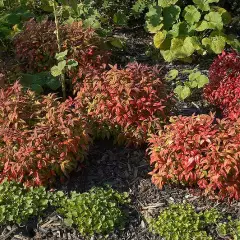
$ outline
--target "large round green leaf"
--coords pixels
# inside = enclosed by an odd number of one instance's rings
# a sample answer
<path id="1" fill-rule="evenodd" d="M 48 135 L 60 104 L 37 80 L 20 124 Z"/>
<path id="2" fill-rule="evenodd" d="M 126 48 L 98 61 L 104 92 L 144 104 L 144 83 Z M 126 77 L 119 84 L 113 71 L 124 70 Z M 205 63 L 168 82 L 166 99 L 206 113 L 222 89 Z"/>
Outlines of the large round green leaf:
<path id="1" fill-rule="evenodd" d="M 201 14 L 196 7 L 192 5 L 188 5 L 187 8 L 186 6 L 183 12 L 184 19 L 190 24 L 195 24 L 193 23 L 199 22 L 200 18 L 201 18 Z"/>
<path id="2" fill-rule="evenodd" d="M 163 26 L 162 8 L 158 6 L 152 6 L 149 8 L 149 12 L 146 15 L 146 29 L 151 33 L 155 33 L 161 30 Z"/>
<path id="3" fill-rule="evenodd" d="M 226 41 L 225 37 L 221 36 L 213 36 L 215 37 L 203 38 L 202 40 L 202 44 L 208 49 L 212 50 L 214 53 L 219 54 L 223 51 L 225 47 Z"/>
<path id="4" fill-rule="evenodd" d="M 164 8 L 167 7 L 168 7 L 177 3 L 179 1 L 177 0 L 158 0 L 158 5 Z"/>
<path id="5" fill-rule="evenodd" d="M 163 20 L 164 28 L 167 30 L 171 29 L 174 24 L 179 18 L 181 10 L 182 9 L 178 6 L 176 5 L 172 5 L 163 9 Z"/>
<path id="6" fill-rule="evenodd" d="M 167 34 L 167 32 L 168 31 L 165 30 L 161 31 L 155 34 L 154 39 L 153 37 L 154 44 L 156 48 L 161 48 L 162 43 L 163 43 L 166 38 Z"/>
<path id="7" fill-rule="evenodd" d="M 216 12 L 211 12 L 207 14 L 206 14 L 204 18 L 204 19 L 210 23 L 212 27 L 218 29 L 218 30 L 222 30 L 223 28 L 223 21 L 220 13 Z"/>

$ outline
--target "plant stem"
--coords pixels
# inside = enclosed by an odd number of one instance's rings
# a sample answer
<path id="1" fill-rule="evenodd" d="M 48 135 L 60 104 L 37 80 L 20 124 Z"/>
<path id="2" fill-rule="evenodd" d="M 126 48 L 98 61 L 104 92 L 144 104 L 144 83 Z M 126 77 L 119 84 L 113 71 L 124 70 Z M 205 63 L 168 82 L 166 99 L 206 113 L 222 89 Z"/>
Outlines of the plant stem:
<path id="1" fill-rule="evenodd" d="M 56 29 L 56 35 L 57 39 L 58 51 L 60 54 L 61 50 L 61 41 L 59 31 L 59 22 L 57 16 L 56 6 L 56 2 L 54 0 L 53 5 L 54 14 Z M 63 72 L 60 76 L 60 79 L 62 87 L 63 100 L 66 100 L 66 86 L 65 75 Z"/>

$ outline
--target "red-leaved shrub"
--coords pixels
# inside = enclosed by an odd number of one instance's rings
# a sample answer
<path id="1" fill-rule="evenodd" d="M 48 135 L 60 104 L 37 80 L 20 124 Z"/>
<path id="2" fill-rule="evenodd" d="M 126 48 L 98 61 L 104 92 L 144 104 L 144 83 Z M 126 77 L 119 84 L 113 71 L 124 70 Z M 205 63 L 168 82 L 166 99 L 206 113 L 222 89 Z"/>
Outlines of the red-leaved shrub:
<path id="1" fill-rule="evenodd" d="M 218 107 L 223 110 L 224 116 L 230 116 L 234 118 L 240 116 L 240 107 L 239 103 L 240 97 L 240 55 L 235 52 L 227 53 L 223 52 L 222 54 L 217 57 L 211 66 L 209 70 L 209 74 L 210 82 L 205 86 L 204 91 L 204 97 L 212 104 Z"/>
<path id="2" fill-rule="evenodd" d="M 77 101 L 82 104 L 87 111 L 88 115 L 97 123 L 99 128 L 110 128 L 110 131 L 115 135 L 117 142 L 125 141 L 129 144 L 133 143 L 137 145 L 145 142 L 148 134 L 161 129 L 161 125 L 166 119 L 170 110 L 170 100 L 167 94 L 164 83 L 159 78 L 160 70 L 156 67 L 152 67 L 135 63 L 132 63 L 127 65 L 125 69 L 118 69 L 117 66 L 113 66 L 110 70 L 105 72 L 99 76 L 85 78 L 78 94 Z"/>
<path id="3" fill-rule="evenodd" d="M 15 83 L 14 85 L 5 89 L 0 89 L 0 182 L 6 178 L 30 185 L 44 185 L 53 182 L 58 174 L 60 176 L 66 175 L 76 166 L 78 161 L 83 159 L 88 147 L 89 139 L 85 120 L 81 117 L 81 113 L 72 106 L 73 102 L 72 99 L 62 103 L 53 95 L 37 97 L 30 91 L 24 92 L 19 83 Z"/>
<path id="4" fill-rule="evenodd" d="M 234 122 L 228 119 L 218 120 L 214 123 L 214 115 L 198 115 L 200 116 L 182 117 L 184 116 L 174 117 L 171 124 L 165 126 L 164 130 L 160 131 L 158 135 L 152 135 L 149 141 L 150 145 L 149 149 L 151 162 L 155 167 L 151 173 L 153 182 L 161 189 L 165 183 L 172 183 L 181 184 L 191 186 L 198 186 L 202 189 L 204 189 L 206 194 L 210 194 L 217 193 L 220 198 L 228 197 L 238 199 L 240 198 L 240 119 Z"/>
<path id="5" fill-rule="evenodd" d="M 26 23 L 22 32 L 15 37 L 14 42 L 17 57 L 22 63 L 23 69 L 26 71 L 45 71 L 50 69 L 56 62 L 55 55 L 58 51 L 56 35 L 54 32 L 56 28 L 53 21 L 46 20 L 41 22 L 36 22 L 33 18 Z M 93 29 L 84 29 L 81 22 L 75 22 L 70 25 L 66 24 L 60 26 L 60 37 L 62 45 L 62 51 L 68 50 L 67 59 L 75 59 L 79 64 L 77 68 L 69 73 L 74 82 L 83 74 L 85 70 L 89 70 L 89 68 L 94 68 L 101 67 L 101 65 L 107 61 L 109 54 L 108 52 L 104 50 L 104 44 L 102 39 L 95 33 Z"/>

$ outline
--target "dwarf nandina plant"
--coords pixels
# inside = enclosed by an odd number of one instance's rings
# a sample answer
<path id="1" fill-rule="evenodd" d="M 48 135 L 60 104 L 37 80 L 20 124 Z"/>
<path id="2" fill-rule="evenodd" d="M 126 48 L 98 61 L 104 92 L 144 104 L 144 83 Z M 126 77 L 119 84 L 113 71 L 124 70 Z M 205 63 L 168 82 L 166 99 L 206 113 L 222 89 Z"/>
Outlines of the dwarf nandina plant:
<path id="1" fill-rule="evenodd" d="M 55 63 L 55 55 L 58 51 L 57 41 L 55 32 L 56 28 L 54 21 L 47 20 L 40 22 L 36 22 L 33 18 L 29 21 L 25 23 L 24 30 L 15 37 L 14 42 L 17 57 L 22 63 L 23 68 L 28 71 L 39 71 L 49 70 Z M 59 33 L 61 41 L 61 51 L 68 50 L 67 59 L 73 59 L 78 61 L 78 76 L 84 73 L 84 70 L 100 66 L 107 60 L 109 54 L 105 51 L 103 42 L 99 36 L 91 29 L 84 29 L 81 22 L 73 22 L 71 25 L 67 24 L 59 26 Z M 71 76 L 76 80 L 76 75 L 71 72 Z"/>
<path id="2" fill-rule="evenodd" d="M 236 117 L 240 115 L 240 107 L 239 103 L 240 95 L 240 55 L 235 52 L 228 53 L 224 52 L 219 56 L 215 60 L 209 70 L 209 75 L 210 81 L 208 85 L 204 89 L 204 96 L 211 104 L 215 105 L 224 111 L 224 115 L 227 116 Z"/>
<path id="3" fill-rule="evenodd" d="M 105 71 L 100 77 L 96 76 L 92 79 L 91 77 L 85 79 L 77 97 L 78 100 L 87 110 L 88 115 L 101 126 L 107 125 L 116 136 L 117 141 L 120 142 L 124 139 L 127 143 L 142 144 L 147 139 L 147 134 L 158 130 L 166 119 L 170 110 L 169 105 L 169 97 L 167 94 L 164 83 L 159 79 L 160 70 L 156 67 L 152 67 L 135 63 L 130 63 L 123 69 L 118 69 L 117 66 L 113 66 L 110 71 Z"/>
<path id="4" fill-rule="evenodd" d="M 240 159 L 239 155 L 240 151 L 240 119 L 234 122 L 227 119 L 219 120 L 214 124 L 214 115 L 198 115 L 200 116 L 182 117 L 174 117 L 171 124 L 166 126 L 164 130 L 160 131 L 158 135 L 154 135 L 149 139 L 150 147 L 150 163 L 154 165 L 154 169 L 151 173 L 153 183 L 162 188 L 165 184 L 170 182 L 180 184 L 192 186 L 198 186 L 202 189 L 204 189 L 206 194 L 218 193 L 219 198 L 226 197 L 240 199 Z"/>
<path id="5" fill-rule="evenodd" d="M 66 175 L 76 166 L 78 161 L 83 159 L 88 147 L 89 139 L 85 122 L 78 110 L 72 107 L 73 101 L 71 100 L 61 103 L 57 99 L 54 95 L 50 95 L 41 97 L 36 97 L 32 91 L 24 92 L 19 84 L 17 83 L 12 86 L 0 91 L 0 182 L 5 178 L 25 183 L 27 185 L 39 185 L 52 183 L 57 175 Z"/>

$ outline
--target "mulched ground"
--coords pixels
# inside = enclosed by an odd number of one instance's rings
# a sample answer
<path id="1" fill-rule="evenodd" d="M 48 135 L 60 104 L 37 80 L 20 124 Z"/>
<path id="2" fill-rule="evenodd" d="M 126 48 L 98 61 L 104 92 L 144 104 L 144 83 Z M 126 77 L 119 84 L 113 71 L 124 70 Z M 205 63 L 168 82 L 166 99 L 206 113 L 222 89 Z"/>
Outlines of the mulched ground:
<path id="1" fill-rule="evenodd" d="M 107 239 L 112 240 L 156 240 L 161 238 L 149 232 L 145 218 L 154 217 L 171 203 L 190 202 L 200 211 L 212 207 L 216 207 L 220 212 L 229 214 L 235 217 L 240 217 L 240 202 L 234 202 L 230 203 L 213 201 L 209 198 L 201 197 L 198 193 L 185 188 L 167 186 L 161 191 L 152 184 L 148 174 L 151 170 L 149 163 L 149 159 L 146 154 L 146 148 L 138 149 L 114 146 L 111 140 L 107 141 L 96 141 L 90 149 L 86 167 L 82 171 L 74 172 L 68 182 L 62 185 L 59 184 L 58 189 L 68 192 L 73 191 L 83 192 L 88 190 L 94 186 L 105 186 L 107 183 L 120 192 L 128 191 L 132 200 L 129 209 L 129 219 L 123 232 L 117 231 L 109 236 Z M 9 239 L 16 240 L 24 240 L 31 239 L 35 240 L 46 239 L 53 240 L 51 239 L 85 240 L 75 229 L 64 226 L 62 217 L 52 211 L 48 211 L 44 217 L 39 220 L 33 218 L 25 226 L 7 226 L 0 228 L 0 240 L 5 240 Z M 129 61 L 136 60 L 143 63 L 154 64 L 162 64 L 164 73 L 171 69 L 191 69 L 198 65 L 200 69 L 203 73 L 207 73 L 211 59 L 202 59 L 197 61 L 192 64 L 168 64 L 154 60 L 146 55 L 145 52 L 148 48 L 152 37 L 145 33 L 143 29 L 139 28 L 132 30 L 117 30 L 115 34 L 120 36 L 126 40 L 126 48 L 115 52 L 113 61 L 118 62 L 120 66 L 124 66 Z M 177 101 L 175 114 L 190 115 L 194 113 L 206 113 L 213 110 L 210 106 L 206 106 L 201 99 L 201 92 L 196 92 L 193 98 L 184 103 Z M 216 240 L 221 239 L 216 232 L 212 232 Z M 101 236 L 94 236 L 91 240 L 101 239 Z M 174 87 L 173 83 L 168 86 Z"/>

